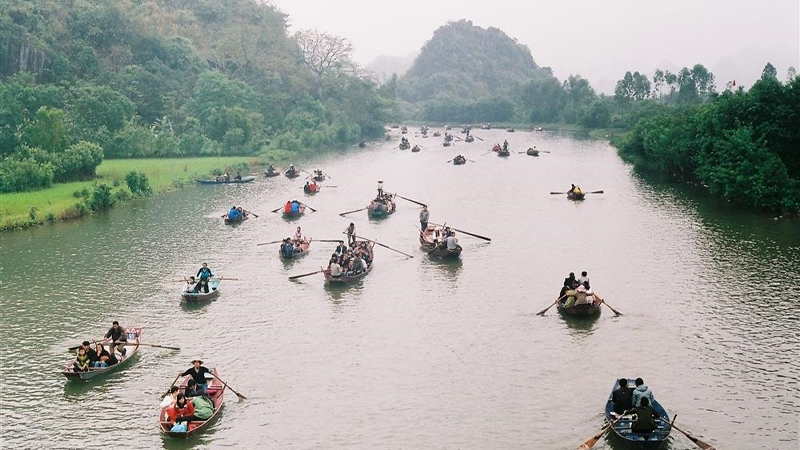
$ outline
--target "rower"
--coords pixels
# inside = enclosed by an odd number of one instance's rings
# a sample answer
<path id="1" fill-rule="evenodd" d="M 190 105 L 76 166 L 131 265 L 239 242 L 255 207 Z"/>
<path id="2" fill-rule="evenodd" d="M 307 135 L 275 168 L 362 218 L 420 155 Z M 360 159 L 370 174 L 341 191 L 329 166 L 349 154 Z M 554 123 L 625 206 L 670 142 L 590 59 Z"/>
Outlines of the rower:
<path id="1" fill-rule="evenodd" d="M 456 237 L 455 236 L 455 232 L 451 231 L 449 235 L 443 240 L 446 244 L 448 250 L 453 251 L 457 250 L 458 248 L 458 241 Z"/>
<path id="2" fill-rule="evenodd" d="M 287 201 L 284 207 L 284 213 L 287 214 L 291 213 L 292 211 L 292 203 L 289 201 Z"/>
<path id="3" fill-rule="evenodd" d="M 213 275 L 206 262 L 204 262 L 198 272 L 196 276 L 203 280 L 203 279 L 207 280 L 213 276 Z"/>
<path id="4" fill-rule="evenodd" d="M 291 205 L 291 211 L 294 215 L 295 214 L 299 213 L 300 209 L 300 205 L 299 201 L 295 200 L 292 200 Z"/>
<path id="5" fill-rule="evenodd" d="M 204 393 L 207 393 L 207 384 L 206 375 L 211 375 L 211 372 L 206 367 L 202 366 L 203 362 L 200 358 L 196 358 L 191 361 L 193 366 L 185 371 L 178 373 L 178 376 L 191 376 L 197 384 L 197 391 Z"/>
<path id="6" fill-rule="evenodd" d="M 311 191 L 310 183 L 308 181 L 304 184 L 306 185 L 303 187 L 305 193 L 310 193 Z"/>
<path id="7" fill-rule="evenodd" d="M 270 174 L 274 173 L 275 169 L 273 165 L 271 163 L 266 171 Z"/>
<path id="8" fill-rule="evenodd" d="M 378 180 L 378 185 L 377 190 L 378 194 L 377 198 L 382 198 L 384 193 L 383 188 L 383 180 Z"/>
<path id="9" fill-rule="evenodd" d="M 237 171 L 237 173 L 235 177 L 234 176 L 234 180 L 241 181 L 242 179 L 242 177 L 239 171 Z"/>
<path id="10" fill-rule="evenodd" d="M 422 209 L 419 214 L 420 228 L 423 232 L 427 230 L 429 217 L 429 211 L 427 208 L 427 206 L 423 205 Z"/>
<path id="11" fill-rule="evenodd" d="M 299 244 L 299 243 L 303 241 L 303 238 L 301 228 L 302 227 L 298 226 L 294 235 L 293 240 L 294 242 Z"/>
<path id="12" fill-rule="evenodd" d="M 233 219 L 233 220 L 242 218 L 240 211 L 238 210 L 236 206 L 232 206 L 227 215 L 228 219 Z"/>
<path id="13" fill-rule="evenodd" d="M 503 151 L 507 151 L 508 149 L 509 144 L 507 140 L 504 140 L 503 147 Z"/>
<path id="14" fill-rule="evenodd" d="M 355 235 L 355 227 L 354 223 L 351 222 L 347 228 L 346 227 L 345 233 L 347 234 L 348 240 L 348 244 L 352 246 L 355 245 L 356 240 Z"/>
<path id="15" fill-rule="evenodd" d="M 110 337 L 111 339 L 111 343 L 109 349 L 110 353 L 113 354 L 116 348 L 119 347 L 120 354 L 124 357 L 126 353 L 125 345 L 127 342 L 127 335 L 124 329 L 119 325 L 118 321 L 113 321 L 112 326 L 108 331 L 104 337 L 103 342 L 107 342 Z"/>

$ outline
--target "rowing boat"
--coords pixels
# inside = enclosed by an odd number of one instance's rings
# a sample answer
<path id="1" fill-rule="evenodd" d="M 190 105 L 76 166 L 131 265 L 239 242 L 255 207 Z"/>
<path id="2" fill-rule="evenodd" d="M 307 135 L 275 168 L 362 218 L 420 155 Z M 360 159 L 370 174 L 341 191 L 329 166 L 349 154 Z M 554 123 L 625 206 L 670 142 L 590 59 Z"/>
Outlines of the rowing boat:
<path id="1" fill-rule="evenodd" d="M 629 414 L 617 420 L 620 416 L 614 411 L 614 404 L 612 400 L 612 395 L 610 394 L 605 407 L 605 417 L 608 422 L 612 423 L 616 420 L 611 429 L 617 436 L 626 442 L 633 445 L 637 448 L 644 449 L 644 448 L 655 449 L 659 448 L 668 437 L 672 428 L 669 422 L 669 416 L 665 409 L 656 401 L 651 405 L 656 414 L 658 414 L 660 420 L 655 420 L 657 428 L 651 433 L 632 432 L 631 428 L 635 422 L 635 415 Z M 628 379 L 628 386 L 635 386 L 635 379 Z M 618 387 L 618 380 L 615 380 L 612 391 Z"/>
<path id="2" fill-rule="evenodd" d="M 411 150 L 411 152 L 420 152 L 420 147 L 415 145 Z"/>
<path id="3" fill-rule="evenodd" d="M 232 179 L 226 180 L 221 177 L 219 178 L 221 179 L 200 180 L 195 181 L 201 184 L 241 184 L 253 182 L 255 180 L 255 176 L 244 176 L 240 180 Z"/>
<path id="4" fill-rule="evenodd" d="M 470 143 L 474 141 L 475 138 L 471 135 L 469 135 L 463 140 L 467 143 Z"/>
<path id="5" fill-rule="evenodd" d="M 387 217 L 392 214 L 396 211 L 396 204 L 393 199 L 390 199 L 385 203 L 373 200 L 367 207 L 368 217 L 373 218 L 382 218 Z"/>
<path id="6" fill-rule="evenodd" d="M 299 177 L 300 174 L 299 173 L 296 169 L 290 169 L 286 171 L 285 170 L 284 174 L 287 178 L 292 179 Z"/>
<path id="7" fill-rule="evenodd" d="M 586 193 L 582 192 L 577 194 L 573 192 L 569 191 L 571 192 L 567 192 L 567 196 L 569 200 L 580 201 L 580 200 L 584 200 Z"/>
<path id="8" fill-rule="evenodd" d="M 510 156 L 510 150 L 504 150 L 502 149 L 497 151 L 497 156 L 502 157 L 506 157 Z"/>
<path id="9" fill-rule="evenodd" d="M 293 254 L 289 255 L 284 254 L 280 247 L 278 251 L 280 258 L 286 260 L 290 260 L 298 258 L 306 255 L 310 248 L 311 239 L 300 241 L 299 245 L 294 245 L 293 250 Z"/>
<path id="10" fill-rule="evenodd" d="M 453 159 L 453 164 L 456 165 L 462 165 L 466 163 L 466 158 L 462 156 L 457 156 L 457 157 Z"/>
<path id="11" fill-rule="evenodd" d="M 317 193 L 321 190 L 321 186 L 316 184 L 308 184 L 303 186 L 304 193 L 310 195 L 316 194 Z"/>
<path id="12" fill-rule="evenodd" d="M 141 336 L 143 330 L 139 327 L 131 327 L 126 329 L 126 338 L 130 346 L 134 347 L 127 350 L 125 358 L 118 354 L 115 355 L 119 363 L 101 368 L 91 368 L 85 372 L 75 372 L 73 362 L 69 363 L 62 373 L 69 381 L 86 381 L 118 371 L 128 365 L 128 363 L 137 352 L 139 348 L 139 343 Z"/>
<path id="13" fill-rule="evenodd" d="M 267 170 L 266 169 L 264 173 L 265 177 L 274 177 L 279 176 L 281 175 L 281 171 L 280 169 L 276 169 L 271 172 Z"/>
<path id="14" fill-rule="evenodd" d="M 167 411 L 172 405 L 166 406 L 161 409 L 159 415 L 159 427 L 164 435 L 172 437 L 186 438 L 202 431 L 207 428 L 218 415 L 223 407 L 223 403 L 225 386 L 217 379 L 218 371 L 215 367 L 210 373 L 215 377 L 208 380 L 207 390 L 206 394 L 212 400 L 214 409 L 212 415 L 207 419 L 203 421 L 192 421 L 188 422 L 187 431 L 183 432 L 175 432 L 171 431 L 173 425 L 168 420 Z M 185 392 L 188 381 L 191 377 L 186 377 L 181 384 L 179 391 L 181 393 Z"/>
<path id="15" fill-rule="evenodd" d="M 429 225 L 424 231 L 420 231 L 419 238 L 422 248 L 427 254 L 443 258 L 458 258 L 462 251 L 462 247 L 458 244 L 456 249 L 448 249 L 444 241 L 440 241 L 439 238 L 443 233 L 445 227 L 439 226 Z"/>
<path id="16" fill-rule="evenodd" d="M 212 278 L 208 280 L 209 292 L 187 292 L 188 284 L 182 287 L 180 292 L 181 300 L 190 303 L 196 303 L 213 299 L 218 297 L 220 292 L 219 287 L 221 279 L 219 278 Z"/>
<path id="17" fill-rule="evenodd" d="M 530 156 L 539 156 L 539 150 L 531 148 L 529 148 L 528 150 L 527 148 L 526 154 Z"/>
<path id="18" fill-rule="evenodd" d="M 226 214 L 223 218 L 224 224 L 229 225 L 240 223 L 248 219 L 249 219 L 249 214 L 243 214 L 242 216 L 235 218 L 231 218 Z"/>
<path id="19" fill-rule="evenodd" d="M 601 314 L 601 305 L 587 304 L 573 305 L 568 308 L 564 306 L 566 299 L 562 299 L 556 304 L 558 312 L 565 316 L 575 317 L 590 318 L 598 316 Z"/>
<path id="20" fill-rule="evenodd" d="M 410 143 L 402 143 L 399 145 L 399 149 L 402 150 L 406 150 L 410 148 L 411 147 Z"/>
<path id="21" fill-rule="evenodd" d="M 367 265 L 366 269 L 360 273 L 354 274 L 343 273 L 341 276 L 337 277 L 332 276 L 330 269 L 323 270 L 323 273 L 326 283 L 333 284 L 345 284 L 357 281 L 363 278 L 371 271 L 374 264 L 374 252 L 373 248 L 375 243 L 371 241 L 356 240 L 356 248 L 360 248 L 362 244 L 366 242 L 369 250 L 369 257 L 370 261 Z"/>
<path id="22" fill-rule="evenodd" d="M 300 204 L 298 211 L 290 210 L 288 212 L 284 209 L 283 213 L 283 217 L 289 219 L 298 217 L 304 214 L 306 207 L 304 204 Z"/>
<path id="23" fill-rule="evenodd" d="M 442 145 L 446 147 L 450 146 L 451 145 L 451 141 L 444 141 Z"/>

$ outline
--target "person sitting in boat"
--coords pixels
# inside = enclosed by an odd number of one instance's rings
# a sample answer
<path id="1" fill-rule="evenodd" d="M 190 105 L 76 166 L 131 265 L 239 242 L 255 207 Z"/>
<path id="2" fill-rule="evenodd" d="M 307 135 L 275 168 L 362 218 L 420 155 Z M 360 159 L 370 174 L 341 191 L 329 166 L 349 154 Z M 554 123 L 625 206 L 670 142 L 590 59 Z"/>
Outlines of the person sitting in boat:
<path id="1" fill-rule="evenodd" d="M 581 277 L 578 278 L 577 282 L 582 285 L 586 284 L 588 289 L 589 279 L 588 274 L 585 270 L 581 272 Z"/>
<path id="2" fill-rule="evenodd" d="M 449 235 L 444 239 L 444 241 L 448 250 L 453 251 L 457 250 L 459 246 L 458 245 L 458 240 L 455 235 L 456 233 L 451 231 Z"/>
<path id="3" fill-rule="evenodd" d="M 196 280 L 194 276 L 189 276 L 191 277 L 186 278 L 186 286 L 184 287 L 184 291 L 187 292 L 193 292 L 196 284 Z"/>
<path id="4" fill-rule="evenodd" d="M 194 293 L 199 293 L 202 291 L 205 293 L 209 293 L 209 290 L 208 279 L 200 278 L 198 282 L 194 287 L 191 292 Z"/>
<path id="5" fill-rule="evenodd" d="M 167 394 L 162 400 L 159 406 L 160 410 L 165 407 L 168 407 L 175 403 L 177 395 L 179 394 L 179 386 L 171 386 Z"/>
<path id="6" fill-rule="evenodd" d="M 85 351 L 86 355 L 89 357 L 90 365 L 90 366 L 97 360 L 97 356 L 89 341 L 83 341 L 81 346 Z"/>
<path id="7" fill-rule="evenodd" d="M 177 395 L 175 403 L 166 410 L 168 424 L 178 424 L 198 419 L 194 418 L 195 409 L 193 403 L 188 400 L 183 393 Z"/>
<path id="8" fill-rule="evenodd" d="M 234 176 L 234 180 L 239 181 L 243 180 L 242 179 L 242 175 L 241 177 L 240 171 L 237 171 L 237 173 L 235 177 Z"/>
<path id="9" fill-rule="evenodd" d="M 317 192 L 318 188 L 316 181 L 312 180 L 310 186 L 309 185 L 310 191 L 311 192 Z"/>
<path id="10" fill-rule="evenodd" d="M 632 395 L 632 403 L 634 407 L 638 407 L 643 399 L 648 399 L 648 404 L 653 405 L 655 401 L 652 391 L 645 385 L 642 378 L 636 378 L 635 383 L 636 387 Z"/>
<path id="11" fill-rule="evenodd" d="M 284 207 L 284 213 L 287 214 L 291 213 L 292 209 L 292 203 L 289 201 L 287 201 Z"/>
<path id="12" fill-rule="evenodd" d="M 363 260 L 360 256 L 361 255 L 357 255 L 353 258 L 351 270 L 351 274 L 356 275 L 354 274 L 359 274 L 365 270 L 365 264 Z"/>
<path id="13" fill-rule="evenodd" d="M 201 280 L 205 279 L 206 280 L 210 279 L 213 275 L 206 262 L 204 262 L 198 272 L 196 276 Z"/>
<path id="14" fill-rule="evenodd" d="M 214 404 L 210 397 L 206 395 L 200 395 L 192 398 L 190 402 L 194 405 L 195 409 L 194 417 L 198 420 L 204 421 L 209 419 L 214 413 Z"/>
<path id="15" fill-rule="evenodd" d="M 564 308 L 569 308 L 573 306 L 576 302 L 578 293 L 576 289 L 578 285 L 576 281 L 563 295 L 566 295 L 566 299 L 564 303 Z"/>
<path id="16" fill-rule="evenodd" d="M 580 305 L 587 304 L 587 300 L 586 300 L 588 288 L 588 283 L 586 283 L 578 286 L 576 290 L 577 294 L 576 293 L 576 298 L 575 305 Z"/>
<path id="17" fill-rule="evenodd" d="M 189 398 L 198 396 L 204 394 L 201 392 L 197 389 L 197 383 L 193 378 L 188 380 L 184 392 L 185 397 Z"/>
<path id="18" fill-rule="evenodd" d="M 655 422 L 659 420 L 659 416 L 651 406 L 651 402 L 646 398 L 642 398 L 639 406 L 635 406 L 633 409 L 628 411 L 628 412 L 636 415 L 636 420 L 631 427 L 631 431 L 635 433 L 642 433 L 647 434 L 653 432 L 657 427 Z"/>
<path id="19" fill-rule="evenodd" d="M 580 284 L 575 277 L 575 276 L 574 272 L 570 272 L 568 277 L 564 279 L 564 286 L 571 287 L 576 283 Z"/>
<path id="20" fill-rule="evenodd" d="M 583 193 L 582 189 L 578 186 L 575 186 L 573 190 L 572 191 L 573 195 L 578 196 L 582 195 Z"/>
<path id="21" fill-rule="evenodd" d="M 292 239 L 294 243 L 299 243 L 304 241 L 304 239 L 302 234 L 301 227 L 298 226 L 294 234 L 293 239 Z"/>
<path id="22" fill-rule="evenodd" d="M 107 351 L 101 343 L 97 343 L 94 352 L 96 356 L 96 360 L 92 364 L 92 368 L 102 368 L 110 366 L 109 362 L 111 358 L 111 354 Z"/>
<path id="23" fill-rule="evenodd" d="M 291 205 L 291 211 L 293 214 L 297 214 L 300 212 L 300 208 L 301 204 L 300 202 L 296 200 L 292 200 Z"/>
<path id="24" fill-rule="evenodd" d="M 207 392 L 207 384 L 206 375 L 211 375 L 211 372 L 204 366 L 202 366 L 203 362 L 200 358 L 196 358 L 191 361 L 193 366 L 185 371 L 183 372 L 179 372 L 177 376 L 190 376 L 194 379 L 197 384 L 197 390 L 202 391 L 203 393 Z"/>
<path id="25" fill-rule="evenodd" d="M 267 172 L 269 174 L 273 174 L 275 171 L 275 169 L 273 165 L 271 163 L 268 167 Z"/>
<path id="26" fill-rule="evenodd" d="M 227 218 L 230 220 L 237 220 L 242 218 L 242 216 L 240 212 L 237 208 L 236 206 L 232 206 L 232 207 L 227 214 Z"/>
<path id="27" fill-rule="evenodd" d="M 90 367 L 90 361 L 89 357 L 86 353 L 86 349 L 82 346 L 77 349 L 76 361 L 73 364 L 73 372 L 88 372 Z"/>
<path id="28" fill-rule="evenodd" d="M 336 278 L 341 277 L 342 273 L 342 268 L 340 264 L 339 265 L 339 261 L 336 257 L 332 257 L 330 261 L 329 262 L 328 270 L 330 270 L 330 276 Z"/>
<path id="29" fill-rule="evenodd" d="M 303 189 L 305 193 L 310 193 L 311 191 L 310 183 L 307 181 L 304 186 Z"/>
<path id="30" fill-rule="evenodd" d="M 632 409 L 632 399 L 633 389 L 628 386 L 628 381 L 625 377 L 618 380 L 618 387 L 612 392 L 612 396 L 611 398 L 614 405 L 614 411 L 618 414 L 622 414 L 627 410 Z"/>
<path id="31" fill-rule="evenodd" d="M 339 258 L 344 255 L 347 250 L 347 246 L 344 245 L 344 241 L 340 239 L 334 253 Z"/>
<path id="32" fill-rule="evenodd" d="M 502 146 L 503 151 L 508 151 L 509 144 L 507 140 L 504 140 L 503 147 Z"/>
<path id="33" fill-rule="evenodd" d="M 501 147 L 499 143 L 497 143 L 493 146 L 492 151 L 493 151 L 497 152 L 501 150 Z"/>
<path id="34" fill-rule="evenodd" d="M 104 336 L 103 342 L 107 342 L 111 339 L 111 343 L 109 349 L 109 353 L 113 354 L 118 347 L 120 354 L 124 357 L 126 354 L 125 344 L 127 343 L 127 335 L 124 328 L 120 327 L 118 321 L 113 321 L 112 326 Z"/>
<path id="35" fill-rule="evenodd" d="M 225 182 L 229 182 L 230 180 L 230 176 L 228 172 L 227 172 L 223 174 Z"/>
<path id="36" fill-rule="evenodd" d="M 282 256 L 286 257 L 287 258 L 292 257 L 294 253 L 294 246 L 292 243 L 291 238 L 285 238 L 282 243 L 280 251 L 281 251 Z"/>

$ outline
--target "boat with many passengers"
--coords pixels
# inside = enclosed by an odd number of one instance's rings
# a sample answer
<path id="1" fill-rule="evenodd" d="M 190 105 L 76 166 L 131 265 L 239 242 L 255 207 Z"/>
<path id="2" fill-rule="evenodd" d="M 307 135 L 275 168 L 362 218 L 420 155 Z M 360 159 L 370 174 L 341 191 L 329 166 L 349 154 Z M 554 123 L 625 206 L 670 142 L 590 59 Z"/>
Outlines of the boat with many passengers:
<path id="1" fill-rule="evenodd" d="M 211 372 L 214 378 L 207 379 L 208 383 L 206 393 L 213 403 L 213 413 L 208 419 L 201 421 L 189 421 L 185 432 L 178 432 L 172 431 L 173 424 L 168 421 L 167 410 L 170 406 L 166 406 L 161 409 L 159 413 L 159 426 L 163 434 L 171 437 L 186 438 L 205 430 L 219 414 L 222 408 L 223 404 L 225 385 L 217 379 L 218 371 L 215 367 Z M 180 393 L 185 392 L 188 381 L 192 377 L 186 377 L 179 388 Z"/>
<path id="2" fill-rule="evenodd" d="M 345 271 L 339 276 L 332 276 L 330 267 L 322 271 L 326 282 L 330 284 L 345 284 L 357 281 L 363 278 L 372 270 L 374 263 L 374 249 L 375 241 L 355 240 L 356 248 L 366 247 L 368 251 L 369 260 L 364 270 L 358 273 L 349 273 Z"/>
<path id="3" fill-rule="evenodd" d="M 614 404 L 612 400 L 613 391 L 618 387 L 618 380 L 615 381 L 605 407 L 605 417 L 608 422 L 613 424 L 611 428 L 614 434 L 635 448 L 644 449 L 658 449 L 667 439 L 671 431 L 672 427 L 670 423 L 669 416 L 665 409 L 655 400 L 651 406 L 654 412 L 658 415 L 659 419 L 655 421 L 656 429 L 649 433 L 633 432 L 632 427 L 635 422 L 636 418 L 635 414 L 627 414 L 621 416 L 614 411 Z M 628 379 L 628 386 L 635 386 L 635 379 Z"/>
<path id="4" fill-rule="evenodd" d="M 126 367 L 131 359 L 139 351 L 139 341 L 143 330 L 139 327 L 131 327 L 126 329 L 126 339 L 129 344 L 125 358 L 115 352 L 115 356 L 118 362 L 115 364 L 101 368 L 89 368 L 89 370 L 84 372 L 74 370 L 73 362 L 69 363 L 62 373 L 69 381 L 86 381 L 100 377 L 120 370 Z"/>

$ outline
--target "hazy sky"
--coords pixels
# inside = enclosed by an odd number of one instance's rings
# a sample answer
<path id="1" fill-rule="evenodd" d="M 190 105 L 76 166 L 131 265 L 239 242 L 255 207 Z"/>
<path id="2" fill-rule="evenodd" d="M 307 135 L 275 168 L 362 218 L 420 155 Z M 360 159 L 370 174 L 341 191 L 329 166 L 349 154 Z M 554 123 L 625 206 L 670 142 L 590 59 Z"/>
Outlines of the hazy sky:
<path id="1" fill-rule="evenodd" d="M 596 88 L 608 92 L 627 70 L 639 70 L 651 75 L 656 67 L 674 70 L 700 62 L 716 73 L 718 89 L 735 76 L 737 83 L 748 86 L 759 77 L 763 67 L 769 60 L 778 70 L 779 78 L 783 79 L 790 64 L 800 70 L 800 0 L 675 0 L 658 2 L 643 0 L 482 0 L 346 0 L 270 0 L 288 16 L 292 29 L 314 28 L 349 38 L 355 46 L 355 59 L 365 65 L 379 55 L 404 56 L 419 49 L 431 37 L 434 30 L 451 20 L 468 19 L 483 27 L 494 26 L 529 47 L 537 64 L 552 67 L 556 76 L 561 79 L 576 72 L 588 78 Z"/>

